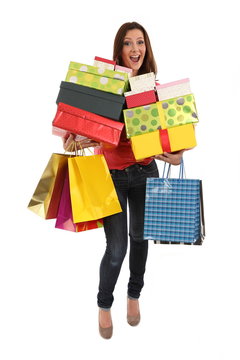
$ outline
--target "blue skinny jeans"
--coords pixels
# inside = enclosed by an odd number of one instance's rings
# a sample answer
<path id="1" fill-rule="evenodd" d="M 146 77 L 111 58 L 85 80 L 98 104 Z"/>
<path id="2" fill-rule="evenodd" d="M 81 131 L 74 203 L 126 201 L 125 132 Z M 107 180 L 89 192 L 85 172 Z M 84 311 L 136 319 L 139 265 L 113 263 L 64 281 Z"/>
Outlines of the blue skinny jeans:
<path id="1" fill-rule="evenodd" d="M 128 215 L 127 210 L 129 207 L 129 229 L 130 245 L 129 260 L 130 276 L 128 286 L 128 297 L 138 299 L 144 284 L 144 276 L 148 250 L 148 241 L 143 239 L 144 212 L 146 183 L 146 178 L 151 177 L 159 177 L 158 168 L 154 159 L 150 164 L 146 165 L 135 164 L 130 166 L 123 170 L 110 170 L 119 200 L 122 208 L 122 212 L 104 218 L 104 229 L 106 237 L 106 249 L 100 265 L 100 272 L 99 291 L 97 296 L 98 302 L 98 306 L 106 311 L 110 309 L 114 300 L 113 292 L 127 251 L 128 243 Z"/>

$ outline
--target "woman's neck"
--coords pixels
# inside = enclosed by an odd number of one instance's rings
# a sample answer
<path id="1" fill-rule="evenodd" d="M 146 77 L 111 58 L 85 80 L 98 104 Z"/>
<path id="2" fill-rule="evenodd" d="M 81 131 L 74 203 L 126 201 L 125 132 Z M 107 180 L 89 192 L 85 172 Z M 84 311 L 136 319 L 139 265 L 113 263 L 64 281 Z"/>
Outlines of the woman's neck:
<path id="1" fill-rule="evenodd" d="M 133 70 L 132 72 L 132 76 L 137 76 L 138 74 L 138 70 Z"/>

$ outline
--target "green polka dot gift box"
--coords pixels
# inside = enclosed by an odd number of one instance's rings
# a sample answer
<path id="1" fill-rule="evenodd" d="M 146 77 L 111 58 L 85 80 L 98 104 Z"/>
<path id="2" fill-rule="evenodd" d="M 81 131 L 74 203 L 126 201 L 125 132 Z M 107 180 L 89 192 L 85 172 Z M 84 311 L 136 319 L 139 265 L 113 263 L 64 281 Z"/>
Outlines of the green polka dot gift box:
<path id="1" fill-rule="evenodd" d="M 157 103 L 147 105 L 123 110 L 125 126 L 126 128 L 126 133 L 128 138 L 150 132 L 155 131 L 161 128 L 160 119 Z"/>
<path id="2" fill-rule="evenodd" d="M 188 95 L 182 96 L 162 101 L 157 102 L 158 112 L 162 113 L 161 120 L 160 124 L 162 129 L 193 123 L 199 122 L 198 118 L 195 101 L 193 93 Z"/>
<path id="3" fill-rule="evenodd" d="M 115 94 L 121 95 L 128 90 L 129 84 L 128 75 L 125 73 L 107 69 L 101 68 L 94 66 L 74 62 L 70 62 L 68 70 L 65 81 L 70 82 L 89 87 Z"/>

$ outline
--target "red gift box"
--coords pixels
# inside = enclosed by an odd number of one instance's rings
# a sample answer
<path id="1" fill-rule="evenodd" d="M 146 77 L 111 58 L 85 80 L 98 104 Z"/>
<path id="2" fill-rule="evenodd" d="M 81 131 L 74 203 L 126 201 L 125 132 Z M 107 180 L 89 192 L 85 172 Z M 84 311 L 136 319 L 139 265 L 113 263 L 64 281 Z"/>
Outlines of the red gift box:
<path id="1" fill-rule="evenodd" d="M 154 90 L 151 90 L 147 91 L 130 95 L 125 95 L 127 108 L 131 108 L 136 107 L 147 105 L 154 103 L 157 101 L 155 92 Z"/>
<path id="2" fill-rule="evenodd" d="M 85 136 L 89 138 L 98 142 L 102 142 L 113 146 L 117 146 L 120 140 L 121 133 L 123 129 L 124 124 L 95 114 L 63 103 L 59 103 L 55 117 L 52 124 L 55 127 L 66 130 L 74 134 Z"/>

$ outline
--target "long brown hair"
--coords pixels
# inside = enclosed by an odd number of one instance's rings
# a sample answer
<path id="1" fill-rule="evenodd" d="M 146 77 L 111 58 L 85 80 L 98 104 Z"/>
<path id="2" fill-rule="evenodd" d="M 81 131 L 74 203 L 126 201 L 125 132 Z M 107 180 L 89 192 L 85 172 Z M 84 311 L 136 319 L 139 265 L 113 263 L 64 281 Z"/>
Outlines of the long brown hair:
<path id="1" fill-rule="evenodd" d="M 138 29 L 143 33 L 144 38 L 146 47 L 146 51 L 143 63 L 141 67 L 138 72 L 138 76 L 139 75 L 146 73 L 153 72 L 157 75 L 157 66 L 154 57 L 149 37 L 146 31 L 143 26 L 136 22 L 127 22 L 122 25 L 119 29 L 115 37 L 114 43 L 113 54 L 113 60 L 115 60 L 116 61 L 118 65 L 124 65 L 122 59 L 121 55 L 124 41 L 126 34 L 129 30 Z"/>

